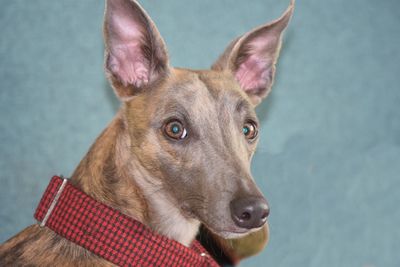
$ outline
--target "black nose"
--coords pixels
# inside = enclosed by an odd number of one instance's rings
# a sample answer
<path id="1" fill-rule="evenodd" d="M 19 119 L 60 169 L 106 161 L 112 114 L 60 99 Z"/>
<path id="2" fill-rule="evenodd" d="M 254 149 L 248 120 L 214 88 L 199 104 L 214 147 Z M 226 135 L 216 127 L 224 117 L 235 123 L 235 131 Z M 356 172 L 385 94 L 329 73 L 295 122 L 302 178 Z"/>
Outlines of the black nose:
<path id="1" fill-rule="evenodd" d="M 232 218 L 236 225 L 240 227 L 249 229 L 261 227 L 265 223 L 267 218 L 269 214 L 269 208 L 267 203 L 265 199 L 260 197 L 247 197 L 245 198 L 241 198 L 233 200 L 230 204 L 231 214 Z"/>

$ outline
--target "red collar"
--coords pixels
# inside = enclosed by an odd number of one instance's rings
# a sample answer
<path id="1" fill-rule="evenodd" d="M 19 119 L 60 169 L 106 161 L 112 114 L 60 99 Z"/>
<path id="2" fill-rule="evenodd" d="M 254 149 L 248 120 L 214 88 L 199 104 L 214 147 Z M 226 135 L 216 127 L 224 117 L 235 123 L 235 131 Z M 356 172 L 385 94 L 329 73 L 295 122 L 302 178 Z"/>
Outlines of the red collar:
<path id="1" fill-rule="evenodd" d="M 59 235 L 105 259 L 119 266 L 219 266 L 196 239 L 190 248 L 156 233 L 132 218 L 118 211 L 95 200 L 69 183 L 67 179 L 54 176 L 41 199 L 34 216 L 44 226 L 48 227 Z"/>

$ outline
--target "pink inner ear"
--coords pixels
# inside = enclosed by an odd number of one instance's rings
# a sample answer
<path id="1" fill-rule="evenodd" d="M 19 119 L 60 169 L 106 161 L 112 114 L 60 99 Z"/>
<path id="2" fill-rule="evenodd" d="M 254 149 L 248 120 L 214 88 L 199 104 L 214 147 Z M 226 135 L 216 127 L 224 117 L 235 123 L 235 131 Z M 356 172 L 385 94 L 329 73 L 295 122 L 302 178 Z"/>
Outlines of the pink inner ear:
<path id="1" fill-rule="evenodd" d="M 107 64 L 108 69 L 125 85 L 131 84 L 137 87 L 141 87 L 149 82 L 150 70 L 150 62 L 146 59 L 142 50 L 142 46 L 145 39 L 144 35 L 143 22 L 138 21 L 138 17 L 133 16 L 122 6 L 115 5 L 108 24 L 109 34 L 109 44 L 110 52 Z"/>
<path id="2" fill-rule="evenodd" d="M 256 94 L 263 90 L 265 90 L 267 86 L 271 81 L 271 64 L 265 59 L 260 56 L 254 54 L 247 57 L 239 66 L 236 72 L 235 77 L 239 83 L 242 89 L 248 93 Z"/>
<path id="3" fill-rule="evenodd" d="M 127 45 L 116 45 L 112 50 L 109 56 L 108 63 L 108 67 L 113 74 L 117 76 L 122 83 L 126 86 L 130 83 L 136 87 L 141 87 L 149 82 L 149 62 L 143 57 L 141 49 L 138 45 L 133 44 Z"/>

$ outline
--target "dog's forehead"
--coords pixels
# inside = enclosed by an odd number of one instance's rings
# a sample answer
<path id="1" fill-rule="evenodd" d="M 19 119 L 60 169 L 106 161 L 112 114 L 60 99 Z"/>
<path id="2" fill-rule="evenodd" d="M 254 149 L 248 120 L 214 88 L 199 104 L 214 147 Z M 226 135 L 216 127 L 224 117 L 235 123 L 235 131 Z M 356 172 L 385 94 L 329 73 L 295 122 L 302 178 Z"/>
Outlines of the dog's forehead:
<path id="1" fill-rule="evenodd" d="M 229 73 L 218 72 L 210 70 L 200 70 L 174 69 L 174 77 L 169 87 L 169 94 L 172 94 L 177 101 L 184 101 L 194 105 L 198 104 L 205 105 L 219 105 L 223 104 L 229 106 L 233 105 L 234 106 L 239 102 L 248 102 L 248 97 L 240 88 L 233 76 Z"/>

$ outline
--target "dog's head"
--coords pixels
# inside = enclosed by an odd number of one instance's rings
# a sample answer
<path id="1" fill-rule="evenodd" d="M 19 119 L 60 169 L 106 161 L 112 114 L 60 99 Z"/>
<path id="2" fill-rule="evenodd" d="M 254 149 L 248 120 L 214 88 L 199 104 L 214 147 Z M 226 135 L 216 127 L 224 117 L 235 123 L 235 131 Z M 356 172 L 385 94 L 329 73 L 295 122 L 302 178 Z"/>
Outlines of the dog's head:
<path id="1" fill-rule="evenodd" d="M 166 46 L 153 22 L 137 2 L 129 0 L 108 0 L 105 15 L 105 42 L 106 48 L 105 59 L 106 73 L 118 97 L 123 103 L 123 117 L 129 131 L 131 150 L 142 167 L 149 175 L 150 182 L 159 190 L 164 190 L 169 196 L 168 200 L 177 204 L 185 216 L 197 219 L 218 235 L 225 237 L 235 237 L 261 227 L 266 221 L 269 211 L 266 200 L 256 185 L 250 172 L 250 162 L 257 144 L 259 123 L 254 109 L 269 93 L 274 79 L 275 65 L 279 52 L 282 34 L 290 19 L 293 9 L 293 2 L 279 19 L 247 33 L 232 42 L 210 70 L 194 70 L 174 68 L 169 65 Z"/>

